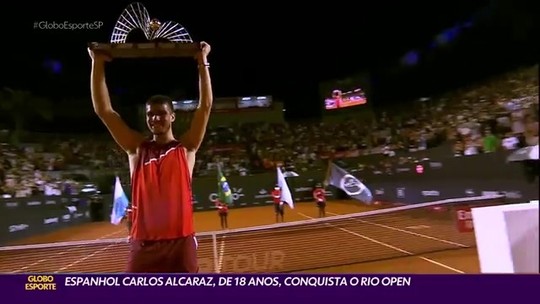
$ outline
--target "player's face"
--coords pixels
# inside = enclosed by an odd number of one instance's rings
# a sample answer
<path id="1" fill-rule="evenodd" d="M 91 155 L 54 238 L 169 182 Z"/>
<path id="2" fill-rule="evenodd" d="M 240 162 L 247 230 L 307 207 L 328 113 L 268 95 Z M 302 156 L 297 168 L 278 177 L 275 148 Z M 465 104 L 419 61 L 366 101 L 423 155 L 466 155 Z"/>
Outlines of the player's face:
<path id="1" fill-rule="evenodd" d="M 146 117 L 147 125 L 152 134 L 157 135 L 163 134 L 167 132 L 171 129 L 172 122 L 174 122 L 175 116 L 172 110 L 167 104 L 146 104 Z"/>

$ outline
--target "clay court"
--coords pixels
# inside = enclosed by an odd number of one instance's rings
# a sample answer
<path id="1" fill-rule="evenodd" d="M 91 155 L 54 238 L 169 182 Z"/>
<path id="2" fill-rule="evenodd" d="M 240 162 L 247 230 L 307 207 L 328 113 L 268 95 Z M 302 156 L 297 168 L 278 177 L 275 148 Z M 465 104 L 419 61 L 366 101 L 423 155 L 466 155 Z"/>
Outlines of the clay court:
<path id="1" fill-rule="evenodd" d="M 285 219 L 289 227 L 244 229 L 235 229 L 274 224 L 273 206 L 231 209 L 229 217 L 230 232 L 214 234 L 206 232 L 219 231 L 219 219 L 216 212 L 196 212 L 195 219 L 199 244 L 199 259 L 202 272 L 291 272 L 330 273 L 403 273 L 436 274 L 480 273 L 474 241 L 474 233 L 459 233 L 447 211 L 420 210 L 391 212 L 380 216 L 376 214 L 336 221 L 321 222 L 310 220 L 317 217 L 317 210 L 313 203 L 298 203 L 294 210 L 286 209 Z M 87 224 L 19 241 L 10 245 L 21 245 L 76 241 L 91 241 L 86 244 L 79 242 L 63 246 L 0 251 L 0 273 L 48 272 L 53 273 L 76 272 L 83 273 L 122 272 L 128 253 L 128 246 L 122 238 L 126 237 L 127 231 L 124 225 L 115 226 L 105 222 Z M 383 207 L 368 207 L 352 201 L 335 201 L 328 204 L 326 217 L 372 211 Z M 301 226 L 292 222 L 305 221 Z"/>

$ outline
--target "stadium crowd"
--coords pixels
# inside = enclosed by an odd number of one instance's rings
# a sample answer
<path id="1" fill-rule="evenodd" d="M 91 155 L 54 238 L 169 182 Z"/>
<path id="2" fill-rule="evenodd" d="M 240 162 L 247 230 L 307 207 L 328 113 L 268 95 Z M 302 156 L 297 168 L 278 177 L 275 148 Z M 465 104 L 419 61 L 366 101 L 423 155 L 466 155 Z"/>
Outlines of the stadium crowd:
<path id="1" fill-rule="evenodd" d="M 346 158 L 374 154 L 396 155 L 401 151 L 419 151 L 447 144 L 452 145 L 455 156 L 494 152 L 498 149 L 514 149 L 521 145 L 538 145 L 538 67 L 513 72 L 481 84 L 422 102 L 408 108 L 407 112 L 390 110 L 378 114 L 372 122 L 348 120 L 333 124 L 317 122 L 307 123 L 268 124 L 263 122 L 255 124 L 239 124 L 209 129 L 196 163 L 195 176 L 215 175 L 215 169 L 219 163 L 226 175 L 245 175 L 275 168 L 275 164 L 284 164 L 300 171 L 321 167 L 321 160 L 328 158 Z M 27 142 L 17 147 L 4 143 L 0 144 L 0 196 L 23 197 L 39 194 L 55 195 L 79 191 L 84 181 L 77 172 L 97 170 L 127 171 L 127 158 L 107 135 L 103 135 L 103 139 L 78 137 L 67 140 L 47 138 L 39 142 Z M 413 161 L 409 158 L 389 157 L 378 165 L 387 168 L 397 163 Z"/>

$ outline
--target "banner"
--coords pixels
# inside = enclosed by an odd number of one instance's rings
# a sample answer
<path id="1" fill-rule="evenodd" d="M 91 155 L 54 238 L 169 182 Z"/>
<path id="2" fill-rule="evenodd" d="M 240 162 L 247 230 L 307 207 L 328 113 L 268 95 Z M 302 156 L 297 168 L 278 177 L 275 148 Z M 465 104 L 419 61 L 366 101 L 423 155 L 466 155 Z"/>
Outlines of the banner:
<path id="1" fill-rule="evenodd" d="M 358 168 L 358 163 L 351 162 L 335 161 L 339 166 L 347 170 L 354 176 L 362 180 L 372 193 L 374 201 L 385 201 L 409 204 L 452 198 L 482 195 L 495 192 L 505 194 L 511 200 L 527 200 L 538 199 L 538 187 L 536 183 L 530 183 L 524 175 L 525 170 L 522 164 L 505 162 L 506 153 L 498 153 L 461 157 L 431 158 L 430 150 L 422 151 L 422 156 L 429 156 L 423 161 L 403 164 L 397 163 L 383 171 L 365 169 L 361 170 L 348 168 Z M 271 172 L 247 176 L 227 176 L 232 198 L 231 213 L 236 208 L 272 205 L 271 191 L 275 184 L 275 174 Z M 295 202 L 311 201 L 313 188 L 317 182 L 325 178 L 325 167 L 319 170 L 305 171 L 299 176 L 286 178 Z M 200 177 L 193 180 L 193 204 L 195 211 L 213 210 L 218 196 L 214 177 Z M 348 198 L 346 193 L 334 187 L 326 187 L 328 200 Z M 377 164 L 383 156 L 365 157 L 362 164 Z M 441 152 L 435 149 L 435 157 Z"/>
<path id="2" fill-rule="evenodd" d="M 462 157 L 432 158 L 429 150 L 418 152 L 427 158 L 423 161 L 403 164 L 395 163 L 385 171 L 366 169 L 360 170 L 348 168 L 359 168 L 358 163 L 335 161 L 338 165 L 363 181 L 372 193 L 374 201 L 379 201 L 409 204 L 419 203 L 453 198 L 497 194 L 504 194 L 510 202 L 519 202 L 538 199 L 538 186 L 536 182 L 530 182 L 524 174 L 525 169 L 522 163 L 506 162 L 506 153 L 496 153 Z M 85 215 L 84 220 L 89 222 L 88 203 L 85 197 L 38 197 L 28 198 L 0 199 L 0 244 L 21 237 L 25 237 L 52 230 L 71 224 L 81 222 L 81 214 Z M 272 205 L 271 191 L 275 184 L 276 177 L 274 172 L 247 176 L 228 176 L 227 181 L 230 186 L 232 201 L 230 205 L 231 213 L 236 208 Z M 303 171 L 300 176 L 286 178 L 295 202 L 312 201 L 312 189 L 318 181 L 324 180 L 326 170 Z M 193 206 L 195 211 L 215 210 L 215 201 L 218 197 L 215 177 L 200 177 L 193 180 Z M 336 199 L 348 199 L 346 193 L 334 187 L 326 187 L 328 201 Z M 364 158 L 362 164 L 370 163 L 377 164 L 381 156 Z M 68 212 L 67 205 L 75 206 L 78 211 L 72 214 Z M 111 203 L 113 197 L 105 196 L 103 201 Z"/>
<path id="3" fill-rule="evenodd" d="M 0 200 L 0 244 L 4 244 L 8 242 L 38 234 L 50 232 L 55 230 L 90 221 L 89 201 L 87 197 L 81 196 L 74 196 L 72 197 L 45 197 L 23 198 L 6 199 Z"/>
<path id="4" fill-rule="evenodd" d="M 478 180 L 472 179 L 449 179 L 443 180 L 431 179 L 415 179 L 407 181 L 365 183 L 373 191 L 374 201 L 381 201 L 407 204 L 411 204 L 463 197 L 469 197 L 489 195 L 505 195 L 507 202 L 520 202 L 538 198 L 538 186 L 517 180 L 495 179 Z"/>
<path id="5" fill-rule="evenodd" d="M 162 275 L 81 275 L 77 274 L 59 275 L 5 275 L 0 277 L 0 286 L 6 303 L 66 303 L 92 304 L 105 301 L 128 301 L 132 304 L 160 302 L 167 301 L 172 302 L 221 303 L 233 298 L 236 303 L 251 303 L 255 300 L 259 303 L 298 303 L 298 295 L 310 299 L 310 303 L 357 303 L 360 296 L 363 302 L 386 303 L 462 303 L 465 296 L 467 303 L 526 303 L 535 297 L 540 276 L 520 275 L 501 275 L 493 276 L 471 275 L 464 276 L 452 275 L 317 275 L 187 275 L 180 274 Z M 449 292 L 449 285 L 453 290 L 458 292 Z"/>

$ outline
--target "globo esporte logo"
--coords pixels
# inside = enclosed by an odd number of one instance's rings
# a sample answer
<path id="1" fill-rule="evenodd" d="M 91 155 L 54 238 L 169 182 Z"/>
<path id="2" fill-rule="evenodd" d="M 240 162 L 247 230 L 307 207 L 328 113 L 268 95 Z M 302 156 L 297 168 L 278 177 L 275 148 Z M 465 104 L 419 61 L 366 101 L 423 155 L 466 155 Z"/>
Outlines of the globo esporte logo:
<path id="1" fill-rule="evenodd" d="M 30 291 L 49 291 L 56 290 L 56 285 L 54 276 L 50 275 L 31 275 L 27 277 L 27 283 L 25 283 L 25 290 Z"/>

